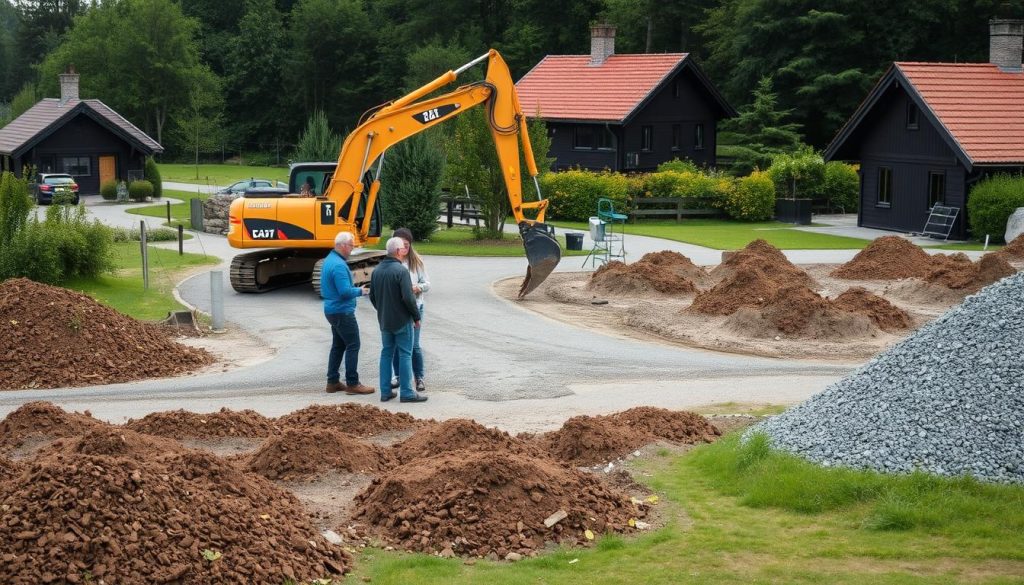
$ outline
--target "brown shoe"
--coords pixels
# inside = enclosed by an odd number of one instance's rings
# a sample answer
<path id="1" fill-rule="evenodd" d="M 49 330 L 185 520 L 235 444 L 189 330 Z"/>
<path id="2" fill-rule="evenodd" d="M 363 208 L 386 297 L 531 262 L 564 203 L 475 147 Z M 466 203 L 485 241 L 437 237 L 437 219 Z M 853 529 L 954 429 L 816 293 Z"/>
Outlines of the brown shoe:
<path id="1" fill-rule="evenodd" d="M 345 390 L 346 394 L 353 395 L 363 395 L 372 394 L 376 393 L 376 389 L 372 387 L 366 386 L 361 383 L 353 386 L 348 386 Z"/>
<path id="2" fill-rule="evenodd" d="M 348 389 L 343 383 L 337 382 L 335 383 L 328 383 L 325 389 L 326 393 L 335 393 L 341 391 L 345 391 Z"/>

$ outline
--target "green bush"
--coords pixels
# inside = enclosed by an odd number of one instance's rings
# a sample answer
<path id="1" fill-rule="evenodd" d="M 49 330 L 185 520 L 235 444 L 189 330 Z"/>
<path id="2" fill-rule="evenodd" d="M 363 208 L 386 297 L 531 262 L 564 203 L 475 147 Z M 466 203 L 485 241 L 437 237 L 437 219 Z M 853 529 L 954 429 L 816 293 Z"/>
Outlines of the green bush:
<path id="1" fill-rule="evenodd" d="M 140 228 L 113 227 L 112 230 L 112 238 L 113 242 L 137 242 L 141 240 Z M 177 241 L 177 234 L 176 229 L 162 228 L 147 229 L 147 242 Z"/>
<path id="2" fill-rule="evenodd" d="M 682 160 L 675 158 L 676 159 L 659 164 L 656 171 L 660 173 L 667 171 L 699 173 L 700 169 L 694 162 L 688 159 Z"/>
<path id="3" fill-rule="evenodd" d="M 733 188 L 732 182 L 730 178 L 713 173 L 682 171 L 664 171 L 650 174 L 644 176 L 642 192 L 642 196 L 649 197 L 676 197 L 693 200 L 695 205 L 704 208 L 723 208 Z"/>
<path id="4" fill-rule="evenodd" d="M 748 221 L 763 221 L 769 219 L 774 215 L 776 195 L 774 182 L 766 171 L 754 171 L 751 175 L 738 179 L 735 184 L 735 188 L 730 192 L 725 208 L 726 212 L 734 219 Z"/>
<path id="5" fill-rule="evenodd" d="M 606 171 L 596 172 L 581 170 L 571 170 L 555 173 L 547 173 L 540 178 L 543 193 L 550 201 L 546 218 L 570 221 L 586 221 L 597 214 L 597 203 L 599 198 L 606 198 L 611 200 L 617 212 L 626 212 L 629 189 L 629 181 L 623 175 Z"/>
<path id="6" fill-rule="evenodd" d="M 100 187 L 100 194 L 104 200 L 113 201 L 117 199 L 117 180 L 112 179 L 102 183 Z"/>
<path id="7" fill-rule="evenodd" d="M 34 204 L 30 193 L 27 179 L 16 177 L 12 172 L 3 172 L 0 176 L 0 254 L 2 252 L 4 245 L 12 239 L 25 224 Z"/>
<path id="8" fill-rule="evenodd" d="M 1008 219 L 1015 209 L 1024 206 L 1024 176 L 1018 175 L 998 174 L 976 184 L 970 192 L 967 204 L 968 216 L 973 236 L 979 239 L 989 235 L 997 241 L 1002 240 L 1004 236 Z"/>
<path id="9" fill-rule="evenodd" d="M 144 176 L 145 180 L 151 183 L 153 194 L 152 192 L 152 197 L 157 199 L 162 197 L 162 179 L 157 165 L 152 157 L 147 157 L 144 168 Z"/>
<path id="10" fill-rule="evenodd" d="M 769 171 L 775 185 L 777 196 L 781 198 L 806 198 L 817 199 L 822 197 L 822 188 L 824 180 L 824 162 L 820 154 L 811 149 L 805 149 L 793 154 L 781 154 L 774 156 Z"/>
<path id="11" fill-rule="evenodd" d="M 440 202 L 440 186 L 445 160 L 444 150 L 430 136 L 419 134 L 391 148 L 388 164 L 384 166 L 380 195 L 384 217 L 391 227 L 408 227 L 417 241 L 429 238 L 438 227 L 437 212 Z"/>
<path id="12" fill-rule="evenodd" d="M 20 229 L 9 242 L 0 258 L 0 281 L 7 278 L 22 277 L 48 284 L 59 284 L 64 277 L 59 248 L 51 238 L 51 231 L 43 222 L 33 218 Z"/>
<path id="13" fill-rule="evenodd" d="M 860 190 L 860 180 L 856 166 L 847 164 L 837 161 L 832 161 L 824 164 L 824 173 L 821 194 L 827 201 L 830 208 L 841 207 L 846 213 L 855 212 L 859 208 Z"/>
<path id="14" fill-rule="evenodd" d="M 149 197 L 153 196 L 153 184 L 148 181 L 142 180 L 138 181 L 132 181 L 129 186 L 129 198 L 134 201 L 144 201 Z"/>

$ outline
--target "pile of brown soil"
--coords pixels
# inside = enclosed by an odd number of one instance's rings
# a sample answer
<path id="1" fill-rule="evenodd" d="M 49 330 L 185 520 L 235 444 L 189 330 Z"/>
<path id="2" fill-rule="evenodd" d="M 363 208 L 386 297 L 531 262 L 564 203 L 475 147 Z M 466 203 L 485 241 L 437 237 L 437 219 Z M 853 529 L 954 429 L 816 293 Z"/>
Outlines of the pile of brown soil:
<path id="1" fill-rule="evenodd" d="M 179 438 L 267 437 L 280 431 L 271 420 L 252 410 L 234 411 L 223 407 L 219 412 L 200 414 L 182 410 L 151 413 L 141 419 L 128 421 L 124 427 L 137 432 L 158 436 Z"/>
<path id="2" fill-rule="evenodd" d="M 671 250 L 664 250 L 659 252 L 653 252 L 645 254 L 638 262 L 648 263 L 660 267 L 686 279 L 691 281 L 698 282 L 702 281 L 708 277 L 707 271 L 693 263 L 687 256 Z"/>
<path id="3" fill-rule="evenodd" d="M 13 461 L 2 455 L 0 455 L 0 482 L 10 478 L 17 474 L 21 471 L 21 467 L 17 462 Z"/>
<path id="4" fill-rule="evenodd" d="M 912 324 L 909 314 L 903 310 L 893 305 L 887 300 L 860 287 L 852 287 L 832 300 L 832 304 L 837 310 L 865 315 L 880 329 L 884 331 L 896 331 L 909 328 Z"/>
<path id="5" fill-rule="evenodd" d="M 576 416 L 567 420 L 559 430 L 540 435 L 536 440 L 539 446 L 556 459 L 574 465 L 587 466 L 601 464 L 621 457 L 655 440 L 646 430 L 624 425 L 607 417 Z"/>
<path id="6" fill-rule="evenodd" d="M 171 376 L 192 371 L 213 361 L 213 357 L 204 350 L 186 347 L 175 342 L 158 326 L 137 321 L 97 302 L 86 295 L 20 278 L 0 282 L 0 313 L 3 317 L 5 335 L 0 338 L 0 351 L 4 364 L 0 371 L 0 389 L 46 388 L 106 384 L 149 378 Z"/>
<path id="7" fill-rule="evenodd" d="M 20 447 L 28 438 L 52 439 L 83 434 L 89 430 L 107 424 L 93 418 L 87 413 L 68 413 L 49 402 L 28 402 L 12 412 L 0 422 L 0 451 Z"/>
<path id="8" fill-rule="evenodd" d="M 307 479 L 329 469 L 360 473 L 374 472 L 392 467 L 394 463 L 391 455 L 387 450 L 375 445 L 364 443 L 344 433 L 329 429 L 307 429 L 290 429 L 265 441 L 255 453 L 248 457 L 247 470 L 274 480 L 286 480 Z"/>
<path id="9" fill-rule="evenodd" d="M 794 285 L 779 289 L 763 307 L 762 316 L 779 331 L 789 335 L 798 334 L 807 330 L 812 321 L 822 321 L 830 319 L 836 311 L 832 308 L 829 301 L 808 288 L 800 285 Z"/>
<path id="10" fill-rule="evenodd" d="M 648 294 L 654 292 L 673 295 L 689 294 L 696 291 L 695 285 L 671 267 L 646 261 L 647 256 L 632 264 L 627 264 L 617 261 L 608 262 L 596 270 L 592 275 L 587 287 L 590 290 L 607 294 L 622 295 Z"/>
<path id="11" fill-rule="evenodd" d="M 477 450 L 529 454 L 536 454 L 537 450 L 532 444 L 514 437 L 498 429 L 488 428 L 468 419 L 450 419 L 420 430 L 401 443 L 391 447 L 398 460 L 404 463 L 413 460 L 461 450 Z"/>
<path id="12" fill-rule="evenodd" d="M 1024 259 L 1024 235 L 1020 235 L 1008 244 L 997 253 L 1005 258 L 1014 259 Z"/>
<path id="13" fill-rule="evenodd" d="M 371 533 L 401 548 L 417 551 L 502 558 L 511 553 L 526 555 L 542 549 L 547 541 L 588 544 L 585 533 L 630 532 L 629 519 L 644 516 L 643 508 L 633 504 L 627 494 L 606 486 L 589 474 L 562 466 L 548 459 L 504 452 L 461 451 L 413 461 L 389 472 L 357 496 L 353 521 L 366 523 Z M 560 511 L 566 513 L 564 518 L 547 528 L 545 520 Z"/>
<path id="14" fill-rule="evenodd" d="M 5 583 L 82 583 L 94 581 L 131 585 L 157 583 L 280 583 L 287 580 L 304 581 L 342 573 L 350 563 L 346 552 L 323 539 L 308 520 L 300 501 L 266 480 L 242 472 L 213 455 L 168 446 L 172 442 L 120 429 L 97 430 L 77 439 L 65 439 L 25 464 L 18 478 L 0 483 L 0 503 L 4 510 L 4 521 L 0 523 L 0 555 Z"/>
<path id="15" fill-rule="evenodd" d="M 744 269 L 752 269 L 758 271 L 770 280 L 780 285 L 801 284 L 812 288 L 817 287 L 817 283 L 804 271 L 793 264 L 788 260 L 782 251 L 762 239 L 758 239 L 751 242 L 741 250 L 730 253 L 711 273 L 712 277 L 722 280 L 732 277 Z"/>
<path id="16" fill-rule="evenodd" d="M 275 422 L 282 428 L 319 427 L 337 430 L 358 437 L 365 437 L 389 431 L 413 429 L 434 422 L 417 419 L 406 413 L 395 413 L 366 405 L 347 403 L 338 405 L 312 405 L 280 417 Z"/>
<path id="17" fill-rule="evenodd" d="M 682 411 L 674 411 L 658 407 L 642 406 L 609 415 L 606 418 L 623 426 L 643 431 L 659 438 L 677 443 L 688 444 L 711 442 L 721 435 L 720 431 L 706 419 L 702 416 L 692 412 Z"/>
<path id="18" fill-rule="evenodd" d="M 782 285 L 768 276 L 765 272 L 753 266 L 743 266 L 736 269 L 712 288 L 698 294 L 688 310 L 711 315 L 730 315 L 745 307 L 761 307 L 774 296 Z"/>
<path id="19" fill-rule="evenodd" d="M 834 341 L 875 336 L 878 330 L 867 315 L 839 310 L 826 298 L 803 286 L 796 285 L 779 289 L 760 310 L 745 308 L 731 315 L 724 325 L 729 329 L 746 337 L 767 338 L 777 337 L 781 334 L 791 338 L 814 339 Z"/>
<path id="20" fill-rule="evenodd" d="M 848 262 L 844 264 L 830 274 L 834 277 L 853 280 L 888 280 L 917 277 L 925 278 L 932 269 L 932 259 L 924 250 L 900 236 L 886 236 L 875 240 Z"/>
<path id="21" fill-rule="evenodd" d="M 949 256 L 940 254 L 933 257 L 933 269 L 925 278 L 926 282 L 937 284 L 956 290 L 962 290 L 966 292 L 974 292 L 1007 276 L 1015 274 L 1015 270 L 1001 255 L 992 253 L 984 255 L 977 263 L 973 263 L 964 253 L 957 253 Z"/>

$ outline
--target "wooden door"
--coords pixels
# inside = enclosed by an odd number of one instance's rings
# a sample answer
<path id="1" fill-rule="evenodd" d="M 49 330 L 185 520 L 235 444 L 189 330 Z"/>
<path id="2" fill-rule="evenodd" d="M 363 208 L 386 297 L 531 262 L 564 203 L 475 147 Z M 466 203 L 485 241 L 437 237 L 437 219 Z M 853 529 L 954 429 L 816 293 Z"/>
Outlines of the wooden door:
<path id="1" fill-rule="evenodd" d="M 112 155 L 108 156 L 99 156 L 99 180 L 101 186 L 107 181 L 116 179 L 116 160 L 115 156 Z"/>

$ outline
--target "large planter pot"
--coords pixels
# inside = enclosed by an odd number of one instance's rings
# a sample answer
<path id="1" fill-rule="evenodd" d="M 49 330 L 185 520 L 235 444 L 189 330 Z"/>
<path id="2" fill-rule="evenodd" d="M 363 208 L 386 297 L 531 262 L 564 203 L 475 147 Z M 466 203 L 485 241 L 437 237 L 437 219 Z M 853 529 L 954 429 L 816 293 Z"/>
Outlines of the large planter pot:
<path id="1" fill-rule="evenodd" d="M 800 198 L 796 199 L 777 199 L 775 210 L 776 219 L 781 222 L 802 225 L 809 225 L 811 221 L 812 200 L 808 198 Z"/>

